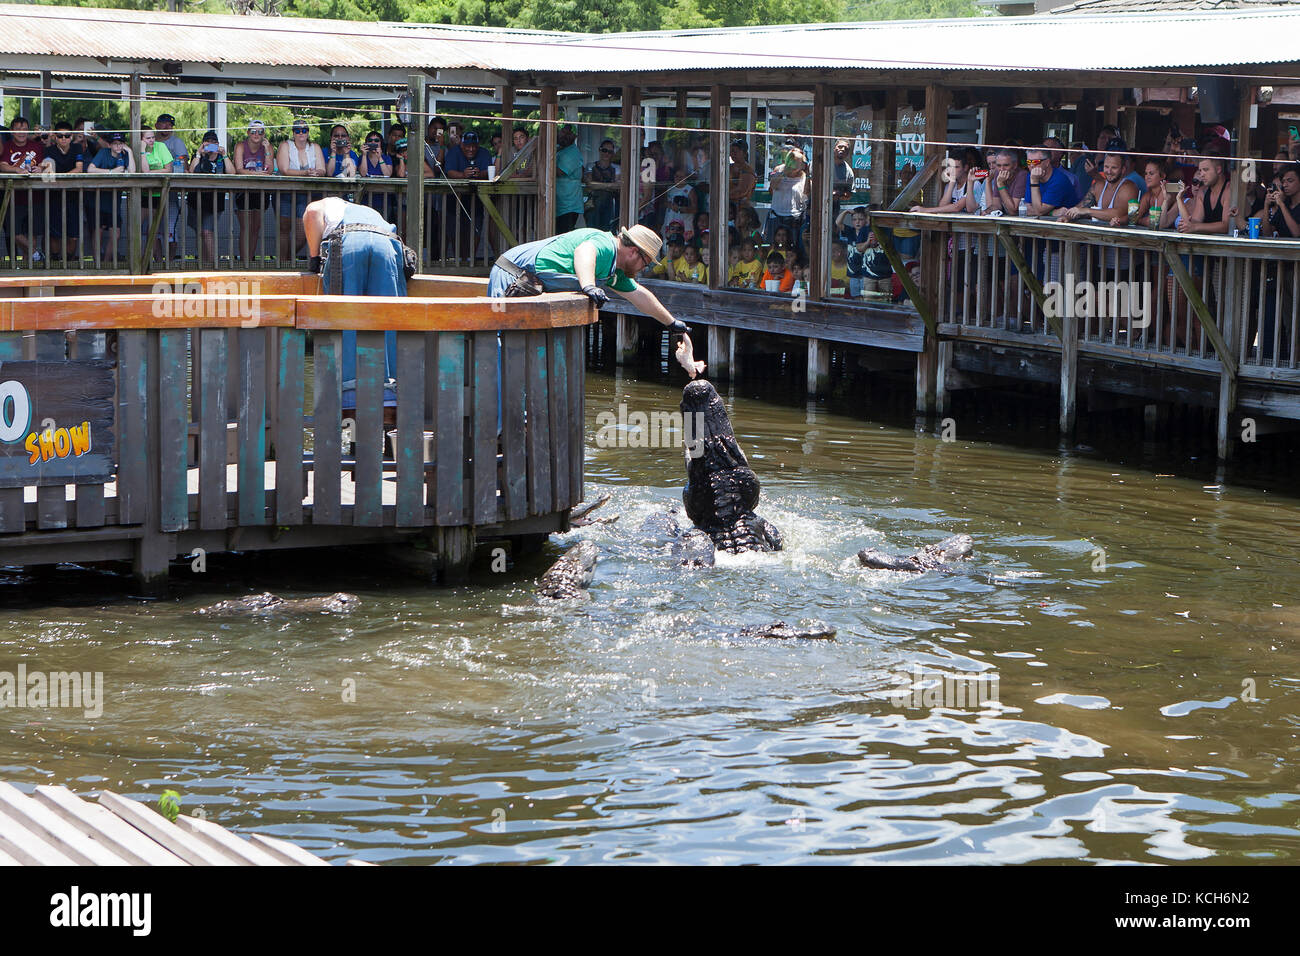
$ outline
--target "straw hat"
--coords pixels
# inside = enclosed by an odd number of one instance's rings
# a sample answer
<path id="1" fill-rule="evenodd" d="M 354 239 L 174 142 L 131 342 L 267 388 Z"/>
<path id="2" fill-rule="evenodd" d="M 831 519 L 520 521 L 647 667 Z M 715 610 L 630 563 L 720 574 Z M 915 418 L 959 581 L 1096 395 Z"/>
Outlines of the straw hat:
<path id="1" fill-rule="evenodd" d="M 621 241 L 634 245 L 645 254 L 647 258 L 658 259 L 662 245 L 662 241 L 659 235 L 649 227 L 638 224 L 628 228 L 620 229 L 619 236 Z"/>

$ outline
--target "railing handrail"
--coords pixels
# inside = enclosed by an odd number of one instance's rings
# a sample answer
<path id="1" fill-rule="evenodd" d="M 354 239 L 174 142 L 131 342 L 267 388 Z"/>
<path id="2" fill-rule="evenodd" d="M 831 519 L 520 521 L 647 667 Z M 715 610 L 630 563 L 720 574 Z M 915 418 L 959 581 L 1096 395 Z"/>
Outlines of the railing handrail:
<path id="1" fill-rule="evenodd" d="M 1155 251 L 1170 247 L 1177 251 L 1235 257 L 1300 260 L 1300 241 L 1293 239 L 1274 239 L 1205 235 L 1190 235 L 1171 230 L 1152 230 L 1138 226 L 1115 226 L 1079 223 L 1065 223 L 1055 220 L 1009 216 L 1000 217 L 958 213 L 919 213 L 873 210 L 870 216 L 882 226 L 934 230 L 972 234 L 993 235 L 1000 231 L 1031 238 L 1065 241 L 1101 243 Z M 1256 249 L 1260 255 L 1251 255 Z"/>
<path id="2" fill-rule="evenodd" d="M 386 188 L 403 194 L 409 185 L 407 179 L 379 176 L 332 177 L 296 177 L 279 174 L 255 175 L 232 173 L 213 174 L 153 172 L 119 173 L 60 173 L 50 179 L 37 174 L 0 173 L 0 190 L 7 189 L 11 182 L 15 190 L 29 188 L 42 191 L 57 191 L 73 183 L 78 188 L 108 187 L 124 189 L 160 188 L 167 184 L 172 189 L 195 188 L 285 191 L 353 191 L 360 185 Z M 445 187 L 457 190 L 475 189 L 489 193 L 512 194 L 536 191 L 536 183 L 531 181 L 499 180 L 459 180 L 425 176 L 425 187 Z"/>
<path id="3" fill-rule="evenodd" d="M 578 292 L 557 292 L 507 300 L 478 297 L 383 297 L 338 295 L 148 294 L 96 295 L 0 299 L 0 331 L 135 330 L 183 328 L 293 328 L 302 330 L 363 331 L 431 331 L 468 332 L 542 330 L 590 325 L 599 318 L 593 303 Z"/>

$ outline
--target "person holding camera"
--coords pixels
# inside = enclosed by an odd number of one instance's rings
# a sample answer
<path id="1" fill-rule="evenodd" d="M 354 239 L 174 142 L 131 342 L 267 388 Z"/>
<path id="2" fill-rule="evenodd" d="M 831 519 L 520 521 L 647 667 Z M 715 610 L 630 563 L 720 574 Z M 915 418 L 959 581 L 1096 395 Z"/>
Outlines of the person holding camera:
<path id="1" fill-rule="evenodd" d="M 357 177 L 360 158 L 350 145 L 350 136 L 345 126 L 337 124 L 331 128 L 330 151 L 326 159 L 327 175 L 337 178 L 351 179 Z"/>
<path id="2" fill-rule="evenodd" d="M 214 236 L 216 220 L 225 209 L 226 190 L 210 188 L 192 188 L 188 191 L 187 200 L 201 236 L 202 256 L 216 268 L 216 246 Z M 210 129 L 204 135 L 200 148 L 190 164 L 189 172 L 200 175 L 234 175 L 234 167 L 215 131 Z"/>
<path id="3" fill-rule="evenodd" d="M 781 164 L 772 169 L 769 175 L 769 183 L 771 191 L 771 211 L 766 224 L 771 237 L 778 227 L 785 226 L 791 230 L 796 250 L 802 255 L 804 251 L 803 229 L 809 203 L 809 180 L 805 155 L 799 147 L 792 147 L 786 152 Z"/>

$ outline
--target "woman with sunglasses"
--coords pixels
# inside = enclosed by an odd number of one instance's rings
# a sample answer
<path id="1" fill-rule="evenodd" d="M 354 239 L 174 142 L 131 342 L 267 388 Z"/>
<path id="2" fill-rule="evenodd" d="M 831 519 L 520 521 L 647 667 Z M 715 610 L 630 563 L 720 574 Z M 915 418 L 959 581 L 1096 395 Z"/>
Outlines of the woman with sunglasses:
<path id="1" fill-rule="evenodd" d="M 254 258 L 260 250 L 260 240 L 268 194 L 262 191 L 238 190 L 235 197 L 236 216 L 240 226 L 241 257 L 244 263 L 251 266 Z M 258 118 L 249 123 L 246 139 L 236 144 L 233 161 L 235 175 L 266 177 L 272 175 L 274 166 L 266 136 L 264 123 Z"/>
<path id="2" fill-rule="evenodd" d="M 327 174 L 324 154 L 320 146 L 310 140 L 310 128 L 306 120 L 299 119 L 294 121 L 291 130 L 291 138 L 281 143 L 277 152 L 277 163 L 280 176 L 320 178 Z M 303 237 L 299 224 L 309 202 L 307 191 L 281 192 L 279 202 L 280 233 L 279 240 L 279 252 L 281 264 L 290 263 Z"/>

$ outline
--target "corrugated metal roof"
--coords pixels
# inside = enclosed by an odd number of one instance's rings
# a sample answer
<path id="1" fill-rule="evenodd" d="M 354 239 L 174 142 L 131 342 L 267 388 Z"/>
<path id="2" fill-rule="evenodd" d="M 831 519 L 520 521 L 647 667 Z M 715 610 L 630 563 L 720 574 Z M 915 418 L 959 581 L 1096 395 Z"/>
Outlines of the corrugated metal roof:
<path id="1" fill-rule="evenodd" d="M 1076 2 L 1054 7 L 1043 12 L 1050 14 L 1138 12 L 1198 11 L 1244 9 L 1257 9 L 1267 7 L 1285 7 L 1300 8 L 1300 0 L 1229 0 L 1076 0 Z"/>
<path id="2" fill-rule="evenodd" d="M 1057 16 L 1003 17 L 804 25 L 597 35 L 309 20 L 0 4 L 0 54 L 81 56 L 121 60 L 167 60 L 249 65 L 397 69 L 473 69 L 564 74 L 637 72 L 664 73 L 709 69 L 861 69 L 1045 71 L 1210 69 L 1244 64 L 1300 62 L 1300 4 L 1265 9 Z"/>

